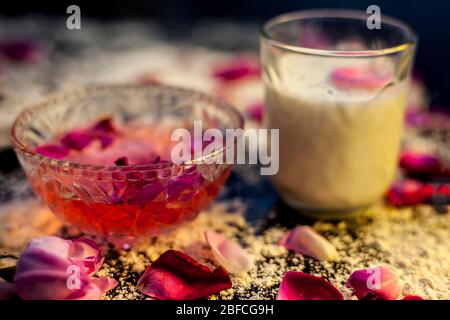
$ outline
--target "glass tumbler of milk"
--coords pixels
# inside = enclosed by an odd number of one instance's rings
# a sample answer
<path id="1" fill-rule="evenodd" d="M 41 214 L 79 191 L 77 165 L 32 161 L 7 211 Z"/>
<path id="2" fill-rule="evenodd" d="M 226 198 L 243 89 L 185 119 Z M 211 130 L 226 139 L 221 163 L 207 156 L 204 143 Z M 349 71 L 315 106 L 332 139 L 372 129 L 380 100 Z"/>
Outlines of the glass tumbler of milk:
<path id="1" fill-rule="evenodd" d="M 263 26 L 261 38 L 261 56 L 265 89 L 265 124 L 268 128 L 279 129 L 279 171 L 273 178 L 273 182 L 287 204 L 311 216 L 321 218 L 339 218 L 355 213 L 380 199 L 392 182 L 396 172 L 408 85 L 416 44 L 416 36 L 407 25 L 395 19 L 384 16 L 370 16 L 364 12 L 341 10 L 312 10 L 285 14 L 272 19 Z"/>

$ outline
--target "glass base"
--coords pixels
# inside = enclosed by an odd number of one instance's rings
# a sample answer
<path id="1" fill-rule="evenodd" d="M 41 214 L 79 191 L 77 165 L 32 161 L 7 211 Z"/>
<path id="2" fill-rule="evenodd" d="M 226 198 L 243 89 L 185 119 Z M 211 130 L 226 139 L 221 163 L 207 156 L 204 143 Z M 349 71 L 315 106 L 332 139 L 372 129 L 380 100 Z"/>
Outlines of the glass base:
<path id="1" fill-rule="evenodd" d="M 357 207 L 347 208 L 319 208 L 315 206 L 296 200 L 290 198 L 285 196 L 282 196 L 283 201 L 290 207 L 301 214 L 310 218 L 318 219 L 331 220 L 337 220 L 355 217 L 366 210 L 371 204 L 362 205 Z"/>

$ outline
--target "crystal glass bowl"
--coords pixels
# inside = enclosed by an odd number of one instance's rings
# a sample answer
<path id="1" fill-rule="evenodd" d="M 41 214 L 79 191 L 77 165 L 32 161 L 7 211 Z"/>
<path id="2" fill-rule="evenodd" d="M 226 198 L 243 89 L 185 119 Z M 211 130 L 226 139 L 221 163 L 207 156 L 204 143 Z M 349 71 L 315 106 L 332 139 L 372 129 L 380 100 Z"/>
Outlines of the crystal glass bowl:
<path id="1" fill-rule="evenodd" d="M 182 126 L 197 120 L 202 120 L 203 129 L 216 128 L 221 130 L 243 128 L 243 118 L 235 109 L 224 102 L 204 94 L 189 90 L 164 86 L 121 85 L 117 86 L 89 87 L 67 93 L 51 96 L 25 110 L 16 120 L 12 129 L 12 142 L 21 164 L 35 191 L 58 217 L 85 233 L 107 239 L 118 246 L 128 246 L 140 238 L 157 235 L 195 217 L 219 192 L 231 170 L 231 165 L 203 161 L 211 155 L 205 155 L 189 163 L 175 164 L 171 162 L 118 166 L 103 166 L 77 163 L 49 158 L 35 152 L 37 146 L 47 143 L 59 134 L 105 117 L 111 117 L 114 122 L 125 123 L 148 117 L 159 123 L 166 121 L 177 122 Z"/>

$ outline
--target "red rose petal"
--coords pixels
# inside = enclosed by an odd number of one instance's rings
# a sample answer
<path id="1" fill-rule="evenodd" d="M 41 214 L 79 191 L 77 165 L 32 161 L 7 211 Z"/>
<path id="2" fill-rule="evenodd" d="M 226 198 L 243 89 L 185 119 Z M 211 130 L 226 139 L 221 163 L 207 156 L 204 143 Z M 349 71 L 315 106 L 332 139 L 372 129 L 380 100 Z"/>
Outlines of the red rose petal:
<path id="1" fill-rule="evenodd" d="M 407 295 L 409 296 L 405 296 L 402 300 L 425 300 L 425 299 L 419 296 L 415 295 Z"/>
<path id="2" fill-rule="evenodd" d="M 337 288 L 327 281 L 320 277 L 301 272 L 287 271 L 283 278 L 278 293 L 277 300 L 344 300 L 344 296 L 342 294 Z"/>
<path id="3" fill-rule="evenodd" d="M 390 189 L 387 194 L 387 200 L 391 205 L 396 206 L 403 206 L 414 205 L 426 202 L 433 196 L 433 187 L 427 184 L 423 184 L 417 181 L 413 180 L 402 180 L 394 183 Z"/>
<path id="4" fill-rule="evenodd" d="M 0 43 L 0 52 L 6 57 L 10 60 L 16 62 L 36 62 L 39 60 L 41 53 L 40 49 L 38 45 L 32 42 L 25 40 L 10 40 L 12 41 L 7 41 Z"/>
<path id="5" fill-rule="evenodd" d="M 86 146 L 90 144 L 94 138 L 92 135 L 83 132 L 73 131 L 65 135 L 61 140 L 62 145 L 70 149 L 76 150 L 79 151 L 83 150 Z"/>
<path id="6" fill-rule="evenodd" d="M 36 148 L 36 152 L 42 155 L 55 159 L 62 159 L 66 157 L 69 153 L 71 151 L 67 148 L 63 146 L 56 145 L 50 144 L 46 144 L 39 146 Z"/>
<path id="7" fill-rule="evenodd" d="M 203 298 L 215 293 L 231 288 L 232 284 L 230 279 L 226 271 L 220 267 L 212 271 L 206 266 L 201 264 L 189 256 L 179 251 L 173 250 L 168 250 L 149 266 L 139 280 L 137 285 L 139 291 L 154 298 L 162 300 L 187 300 Z"/>
<path id="8" fill-rule="evenodd" d="M 108 133 L 115 132 L 115 128 L 114 126 L 111 118 L 106 118 L 99 121 L 93 126 L 92 130 L 97 133 Z"/>
<path id="9" fill-rule="evenodd" d="M 354 294 L 360 299 L 365 299 L 369 298 L 375 300 L 393 300 L 398 299 L 402 291 L 403 286 L 397 277 L 388 267 L 382 266 L 372 268 L 357 270 L 352 273 L 347 281 L 346 286 L 352 289 Z"/>
<path id="10" fill-rule="evenodd" d="M 72 241 L 70 245 L 69 254 L 69 258 L 80 260 L 90 275 L 98 271 L 103 263 L 104 259 L 99 246 L 93 241 L 89 239 L 85 238 L 77 238 Z"/>
<path id="11" fill-rule="evenodd" d="M 251 59 L 237 58 L 223 65 L 216 68 L 213 73 L 214 77 L 226 82 L 238 80 L 251 76 L 260 76 L 260 66 L 258 62 Z"/>
<path id="12" fill-rule="evenodd" d="M 352 67 L 342 67 L 344 68 L 339 68 L 333 71 L 330 76 L 330 81 L 332 85 L 339 89 L 343 90 L 352 89 L 356 89 L 371 90 L 379 88 L 386 84 L 389 78 L 384 76 L 373 74 L 375 73 L 368 68 Z"/>

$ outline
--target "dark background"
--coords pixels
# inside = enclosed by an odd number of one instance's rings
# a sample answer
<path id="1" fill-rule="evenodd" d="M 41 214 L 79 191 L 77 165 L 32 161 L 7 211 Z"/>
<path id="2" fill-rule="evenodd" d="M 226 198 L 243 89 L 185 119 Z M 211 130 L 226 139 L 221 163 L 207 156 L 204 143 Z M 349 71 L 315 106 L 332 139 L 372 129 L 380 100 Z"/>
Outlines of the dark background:
<path id="1" fill-rule="evenodd" d="M 158 1 L 152 0 L 91 1 L 41 0 L 19 0 L 7 1 L 3 0 L 0 5 L 0 15 L 12 17 L 33 13 L 48 15 L 65 15 L 67 5 L 76 4 L 80 6 L 82 17 L 89 17 L 102 20 L 127 19 L 133 18 L 158 20 L 161 24 L 170 34 L 188 38 L 190 30 L 199 22 L 208 19 L 234 20 L 238 22 L 260 23 L 273 16 L 284 12 L 310 8 L 346 8 L 366 10 L 367 6 L 374 4 L 380 6 L 382 14 L 390 15 L 405 21 L 416 31 L 419 37 L 419 48 L 416 59 L 416 66 L 428 86 L 432 105 L 450 107 L 450 0 L 409 1 L 379 0 L 374 1 L 356 0 L 333 1 L 329 0 L 162 0 Z"/>

